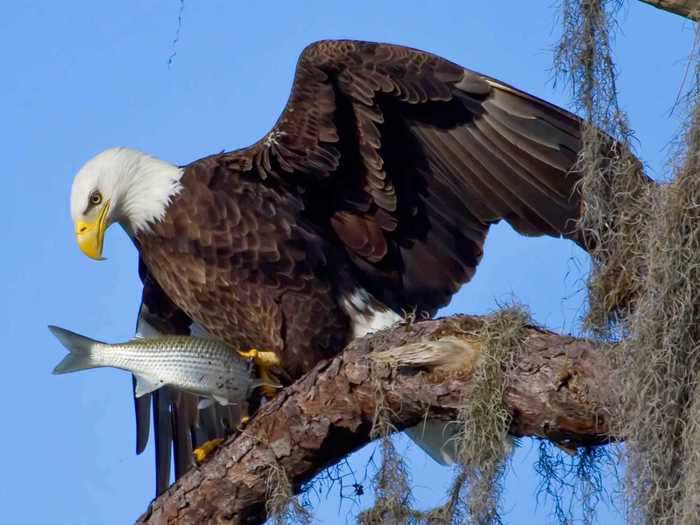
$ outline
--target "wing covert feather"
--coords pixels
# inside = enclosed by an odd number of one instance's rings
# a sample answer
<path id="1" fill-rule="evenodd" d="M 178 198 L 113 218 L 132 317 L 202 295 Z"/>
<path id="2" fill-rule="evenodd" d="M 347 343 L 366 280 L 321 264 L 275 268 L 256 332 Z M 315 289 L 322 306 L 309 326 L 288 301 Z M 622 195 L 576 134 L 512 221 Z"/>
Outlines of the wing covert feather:
<path id="1" fill-rule="evenodd" d="M 445 304 L 461 284 L 470 279 L 481 257 L 483 242 L 490 225 L 504 219 L 522 234 L 564 236 L 579 241 L 575 225 L 581 209 L 576 187 L 579 175 L 572 170 L 580 148 L 580 121 L 576 116 L 506 84 L 464 68 L 432 54 L 399 46 L 351 41 L 321 41 L 306 48 L 299 59 L 290 98 L 274 129 L 255 146 L 232 154 L 254 168 L 263 180 L 274 179 L 302 196 L 305 214 L 321 233 L 331 232 L 354 264 L 355 277 L 393 309 L 416 308 L 430 312 Z"/>

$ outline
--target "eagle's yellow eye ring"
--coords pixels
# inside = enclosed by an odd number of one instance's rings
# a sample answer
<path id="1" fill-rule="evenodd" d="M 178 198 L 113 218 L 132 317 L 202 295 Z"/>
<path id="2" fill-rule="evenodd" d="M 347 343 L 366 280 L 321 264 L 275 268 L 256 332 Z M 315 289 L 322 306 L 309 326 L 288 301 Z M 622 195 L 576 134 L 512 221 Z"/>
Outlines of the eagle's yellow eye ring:
<path id="1" fill-rule="evenodd" d="M 90 196 L 89 198 L 91 205 L 99 205 L 102 201 L 102 196 L 100 192 L 98 191 L 94 191 Z"/>

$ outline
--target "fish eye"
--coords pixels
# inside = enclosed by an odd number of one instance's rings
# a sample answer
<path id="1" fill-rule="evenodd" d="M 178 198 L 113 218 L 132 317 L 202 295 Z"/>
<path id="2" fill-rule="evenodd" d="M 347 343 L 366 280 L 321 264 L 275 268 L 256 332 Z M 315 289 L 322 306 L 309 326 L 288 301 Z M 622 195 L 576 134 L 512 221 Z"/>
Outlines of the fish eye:
<path id="1" fill-rule="evenodd" d="M 89 198 L 90 204 L 95 205 L 99 205 L 102 201 L 102 196 L 100 192 L 98 191 L 93 191 L 95 192 L 91 193 Z"/>

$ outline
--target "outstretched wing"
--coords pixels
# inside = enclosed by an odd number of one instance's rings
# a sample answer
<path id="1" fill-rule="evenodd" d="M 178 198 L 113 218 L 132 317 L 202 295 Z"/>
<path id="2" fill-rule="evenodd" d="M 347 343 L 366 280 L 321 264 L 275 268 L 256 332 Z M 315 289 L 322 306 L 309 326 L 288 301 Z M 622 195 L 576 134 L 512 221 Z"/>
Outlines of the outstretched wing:
<path id="1" fill-rule="evenodd" d="M 138 455 L 145 450 L 149 436 L 152 404 L 155 448 L 156 482 L 156 496 L 168 489 L 173 457 L 176 480 L 193 465 L 193 449 L 210 440 L 224 437 L 239 425 L 241 416 L 240 407 L 234 405 L 225 407 L 214 404 L 204 409 L 198 409 L 198 397 L 166 386 L 139 398 L 134 397 L 136 421 L 136 449 Z M 162 335 L 204 335 L 200 333 L 192 334 L 196 327 L 188 316 L 173 304 L 150 274 L 144 264 L 139 261 L 139 272 L 143 285 L 142 303 L 139 312 L 136 331 L 138 337 L 156 337 Z"/>
<path id="2" fill-rule="evenodd" d="M 490 225 L 503 218 L 522 234 L 564 236 L 578 240 L 575 227 L 579 212 L 579 199 L 575 189 L 577 175 L 571 172 L 580 148 L 580 121 L 576 116 L 494 79 L 475 73 L 434 55 L 399 46 L 350 41 L 324 41 L 308 46 L 299 59 L 290 101 L 271 133 L 251 148 L 221 155 L 219 161 L 235 169 L 253 172 L 270 184 L 283 184 L 287 190 L 303 195 L 305 217 L 339 243 L 350 257 L 356 278 L 384 303 L 396 309 L 411 308 L 432 312 L 446 303 L 459 286 L 471 278 L 482 255 L 483 243 Z"/>

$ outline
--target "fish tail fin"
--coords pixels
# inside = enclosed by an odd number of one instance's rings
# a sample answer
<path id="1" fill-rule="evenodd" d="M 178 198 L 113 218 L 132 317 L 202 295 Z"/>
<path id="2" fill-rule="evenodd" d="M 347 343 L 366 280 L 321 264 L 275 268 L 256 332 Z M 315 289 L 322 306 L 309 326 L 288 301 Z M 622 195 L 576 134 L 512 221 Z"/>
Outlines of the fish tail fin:
<path id="1" fill-rule="evenodd" d="M 56 326 L 48 326 L 51 332 L 66 348 L 69 352 L 59 364 L 53 369 L 53 374 L 61 374 L 73 372 L 101 366 L 94 360 L 94 352 L 96 345 L 101 344 L 97 341 L 89 338 Z"/>

